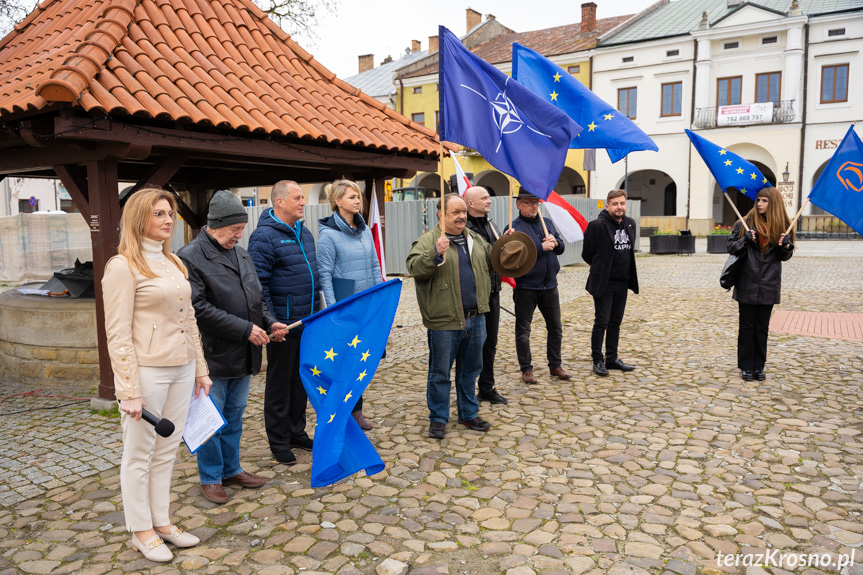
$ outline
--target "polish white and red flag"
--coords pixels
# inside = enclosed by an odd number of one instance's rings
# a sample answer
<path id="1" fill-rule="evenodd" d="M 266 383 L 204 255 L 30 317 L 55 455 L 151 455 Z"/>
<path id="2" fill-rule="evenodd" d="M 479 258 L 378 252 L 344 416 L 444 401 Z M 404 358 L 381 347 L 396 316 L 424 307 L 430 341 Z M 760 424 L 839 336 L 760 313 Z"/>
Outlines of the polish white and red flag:
<path id="1" fill-rule="evenodd" d="M 557 229 L 568 242 L 574 242 L 582 240 L 588 223 L 586 219 L 570 204 L 556 192 L 552 191 L 545 202 L 545 206 Z"/>
<path id="2" fill-rule="evenodd" d="M 376 192 L 373 185 L 371 197 L 371 201 L 369 221 L 369 226 L 373 239 L 376 253 L 379 261 L 383 280 L 387 281 L 386 275 L 384 246 L 381 222 Z"/>
<path id="3" fill-rule="evenodd" d="M 456 177 L 458 186 L 459 195 L 463 197 L 467 189 L 472 186 L 464 171 L 463 171 L 454 154 L 451 154 L 453 161 L 456 173 Z"/>

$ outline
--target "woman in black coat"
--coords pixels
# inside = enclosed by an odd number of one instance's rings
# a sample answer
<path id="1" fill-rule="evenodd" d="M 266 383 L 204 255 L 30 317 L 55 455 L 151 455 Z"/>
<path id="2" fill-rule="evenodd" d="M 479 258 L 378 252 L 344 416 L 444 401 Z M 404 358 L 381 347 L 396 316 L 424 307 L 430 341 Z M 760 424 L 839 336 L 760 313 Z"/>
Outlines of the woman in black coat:
<path id="1" fill-rule="evenodd" d="M 755 205 L 744 218 L 751 231 L 744 231 L 741 221 L 735 225 L 728 243 L 728 253 L 745 257 L 741 263 L 733 294 L 739 306 L 738 363 L 742 379 L 746 381 L 767 379 L 764 372 L 769 324 L 773 306 L 780 303 L 782 262 L 791 258 L 794 250 L 794 231 L 787 235 L 784 231 L 790 227 L 790 220 L 784 207 L 781 195 L 775 188 L 764 188 L 758 192 Z"/>

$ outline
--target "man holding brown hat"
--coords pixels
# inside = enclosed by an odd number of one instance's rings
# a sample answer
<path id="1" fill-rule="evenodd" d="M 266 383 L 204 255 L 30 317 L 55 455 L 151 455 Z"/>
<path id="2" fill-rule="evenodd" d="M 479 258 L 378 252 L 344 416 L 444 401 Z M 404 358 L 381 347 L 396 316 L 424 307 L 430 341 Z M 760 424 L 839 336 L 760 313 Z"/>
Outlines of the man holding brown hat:
<path id="1" fill-rule="evenodd" d="M 551 375 L 563 380 L 570 379 L 571 375 L 561 366 L 562 328 L 557 280 L 560 267 L 558 256 L 564 252 L 565 247 L 557 232 L 551 219 L 541 217 L 539 213 L 539 198 L 520 187 L 516 202 L 520 215 L 513 221 L 512 229 L 525 234 L 533 241 L 537 257 L 530 271 L 520 277 L 514 274 L 516 285 L 513 295 L 516 315 L 515 334 L 516 350 L 524 384 L 538 383 L 533 371 L 530 343 L 531 324 L 537 306 L 546 322 L 547 336 L 547 360 Z"/>

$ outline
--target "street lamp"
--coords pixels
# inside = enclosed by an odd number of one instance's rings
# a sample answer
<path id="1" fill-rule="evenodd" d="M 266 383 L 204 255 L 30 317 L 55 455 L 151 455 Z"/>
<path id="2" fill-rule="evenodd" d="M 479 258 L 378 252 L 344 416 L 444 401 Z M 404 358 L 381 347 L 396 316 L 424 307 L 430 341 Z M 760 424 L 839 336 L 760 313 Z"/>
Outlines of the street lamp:
<path id="1" fill-rule="evenodd" d="M 787 183 L 789 180 L 790 175 L 789 168 L 789 163 L 791 162 L 787 162 L 786 165 L 785 171 L 782 173 L 783 181 Z"/>

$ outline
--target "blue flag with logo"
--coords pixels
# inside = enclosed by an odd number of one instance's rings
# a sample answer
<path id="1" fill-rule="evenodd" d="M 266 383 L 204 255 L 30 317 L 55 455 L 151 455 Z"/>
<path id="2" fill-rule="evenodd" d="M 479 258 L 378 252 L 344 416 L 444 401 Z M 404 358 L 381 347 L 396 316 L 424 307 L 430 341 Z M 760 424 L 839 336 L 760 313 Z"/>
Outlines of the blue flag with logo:
<path id="1" fill-rule="evenodd" d="M 843 221 L 859 234 L 863 235 L 863 145 L 852 125 L 828 163 L 809 195 L 809 201 Z"/>
<path id="2" fill-rule="evenodd" d="M 730 188 L 734 188 L 754 201 L 760 189 L 773 186 L 754 164 L 690 131 L 684 130 L 724 193 Z"/>
<path id="3" fill-rule="evenodd" d="M 495 168 L 517 179 L 525 189 L 545 200 L 554 189 L 564 166 L 569 143 L 582 129 L 564 113 L 465 48 L 454 34 L 444 27 L 439 26 L 440 51 L 439 130 L 441 139 L 473 148 Z"/>
<path id="4" fill-rule="evenodd" d="M 373 377 L 385 348 L 398 304 L 402 280 L 395 279 L 380 284 L 351 296 L 304 319 L 300 347 L 300 375 L 310 401 L 317 415 L 314 440 L 311 476 L 311 487 L 319 487 L 332 484 L 361 470 L 371 475 L 381 472 L 385 466 L 372 444 L 351 415 L 353 407 Z"/>
<path id="5" fill-rule="evenodd" d="M 612 164 L 625 157 L 629 152 L 644 150 L 659 151 L 655 142 L 632 121 L 600 98 L 565 70 L 538 53 L 517 43 L 513 43 L 513 78 L 539 96 L 563 111 L 578 124 L 586 128 L 570 142 L 569 147 L 579 149 L 606 149 Z"/>

